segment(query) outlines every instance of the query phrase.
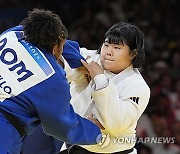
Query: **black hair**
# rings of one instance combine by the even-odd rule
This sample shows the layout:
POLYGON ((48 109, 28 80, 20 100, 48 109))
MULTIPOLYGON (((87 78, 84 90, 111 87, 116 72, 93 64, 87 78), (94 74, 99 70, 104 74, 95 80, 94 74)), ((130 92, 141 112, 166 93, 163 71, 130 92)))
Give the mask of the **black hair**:
POLYGON ((68 32, 66 28, 63 24, 60 18, 57 14, 53 14, 51 11, 42 9, 34 9, 33 11, 29 11, 28 13, 28 17, 23 20, 20 24, 24 26, 24 31, 25 39, 29 42, 35 45, 39 48, 42 48, 48 51, 48 52, 52 52, 54 45, 59 45, 61 41, 67 38, 68 36, 68 32))
MULTIPOLYGON (((120 22, 114 25, 105 33, 104 37, 104 41, 107 40, 108 40, 108 43, 113 44, 124 44, 124 43, 129 47, 131 52, 136 52, 136 56, 134 58, 132 62, 134 68, 139 68, 140 66, 143 62, 145 58, 144 45, 144 35, 140 29, 136 26, 133 24, 125 22, 120 22)), ((98 53, 100 53, 101 47, 98 49, 98 53)))

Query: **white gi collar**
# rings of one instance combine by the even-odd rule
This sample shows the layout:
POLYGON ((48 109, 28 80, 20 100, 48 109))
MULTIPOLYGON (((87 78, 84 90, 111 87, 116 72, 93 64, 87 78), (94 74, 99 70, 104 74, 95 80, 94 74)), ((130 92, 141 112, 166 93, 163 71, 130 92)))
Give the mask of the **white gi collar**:
MULTIPOLYGON (((133 69, 134 69, 132 65, 131 65, 119 73, 118 74, 114 74, 114 73, 108 71, 104 71, 104 73, 109 80, 109 78, 113 79, 113 80, 115 84, 119 82, 119 80, 123 79, 121 78, 126 78, 128 76, 132 73, 133 73, 133 69)), ((99 55, 97 56, 96 54, 97 58, 96 56, 95 60, 98 64, 102 66, 101 62, 100 61, 100 56, 99 55)), ((138 72, 140 71, 136 70, 134 70, 138 72)))
POLYGON ((128 76, 133 73, 133 66, 131 65, 119 73, 117 74, 111 73, 113 72, 105 71, 105 75, 106 74, 108 78, 112 78, 112 80, 113 80, 115 84, 119 82, 119 80, 120 80, 127 77, 128 76))

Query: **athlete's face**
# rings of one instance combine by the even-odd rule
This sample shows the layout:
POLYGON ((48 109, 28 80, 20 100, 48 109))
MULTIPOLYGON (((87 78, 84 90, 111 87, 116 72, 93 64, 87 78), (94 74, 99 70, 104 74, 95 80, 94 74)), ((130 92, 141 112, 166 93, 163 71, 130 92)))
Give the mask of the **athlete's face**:
POLYGON ((102 46, 101 51, 101 58, 100 58, 102 65, 104 69, 113 73, 117 74, 126 68, 131 65, 133 58, 132 52, 130 52, 130 50, 128 46, 124 43, 125 44, 112 44, 108 43, 108 39, 107 41, 106 39, 102 46))
POLYGON ((53 48, 53 55, 57 58, 55 59, 60 59, 63 49, 64 43, 65 45, 65 40, 62 40, 59 45, 55 45, 53 48))

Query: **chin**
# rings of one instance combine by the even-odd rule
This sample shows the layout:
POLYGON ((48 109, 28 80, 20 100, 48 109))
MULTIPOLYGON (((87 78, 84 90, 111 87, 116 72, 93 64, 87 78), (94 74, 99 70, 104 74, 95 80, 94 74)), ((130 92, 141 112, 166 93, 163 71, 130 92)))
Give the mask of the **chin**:
POLYGON ((113 70, 108 67, 104 67, 103 66, 104 70, 112 72, 112 71, 113 70))

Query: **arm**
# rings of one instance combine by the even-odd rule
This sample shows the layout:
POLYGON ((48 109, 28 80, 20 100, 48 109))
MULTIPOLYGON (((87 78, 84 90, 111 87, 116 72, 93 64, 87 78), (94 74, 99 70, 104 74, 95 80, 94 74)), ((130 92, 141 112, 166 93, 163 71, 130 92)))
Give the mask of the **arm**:
POLYGON ((46 133, 59 139, 70 144, 96 144, 96 137, 101 133, 99 128, 94 124, 88 120, 81 117, 77 114, 74 112, 73 108, 69 103, 71 98, 70 95, 69 89, 69 85, 66 79, 63 75, 59 74, 60 75, 56 74, 54 76, 39 85, 41 87, 48 87, 44 89, 43 90, 43 96, 37 96, 37 98, 32 98, 35 99, 35 100, 41 98, 40 103, 39 104, 35 104, 36 109, 42 122, 43 128, 46 133))
POLYGON ((124 93, 128 94, 125 99, 121 99, 123 98, 119 97, 119 93, 117 87, 110 78, 108 86, 104 88, 97 91, 94 91, 92 94, 93 99, 94 99, 97 111, 98 119, 100 122, 106 129, 108 131, 115 134, 119 132, 125 132, 128 128, 136 126, 136 123, 139 117, 142 113, 146 107, 148 102, 149 96, 149 90, 144 88, 143 86, 128 88, 130 89, 124 93), (132 96, 138 96, 139 98, 139 102, 137 103, 129 98, 132 96))
POLYGON ((120 96, 117 85, 116 86, 110 78, 108 82, 108 80, 104 74, 103 73, 103 69, 96 62, 92 62, 88 64, 84 61, 82 61, 83 65, 87 68, 91 76, 95 81, 95 83, 94 92, 92 92, 92 96, 94 100, 96 106, 97 112, 96 114, 98 119, 103 126, 108 131, 115 134, 119 132, 125 132, 128 128, 132 127, 133 130, 136 125, 136 124, 139 117, 145 109, 147 105, 150 96, 150 92, 149 88, 142 83, 138 84, 133 83, 129 80, 125 88, 121 97, 120 96), (135 97, 133 96, 138 97, 138 103, 137 103, 130 97, 135 97))

